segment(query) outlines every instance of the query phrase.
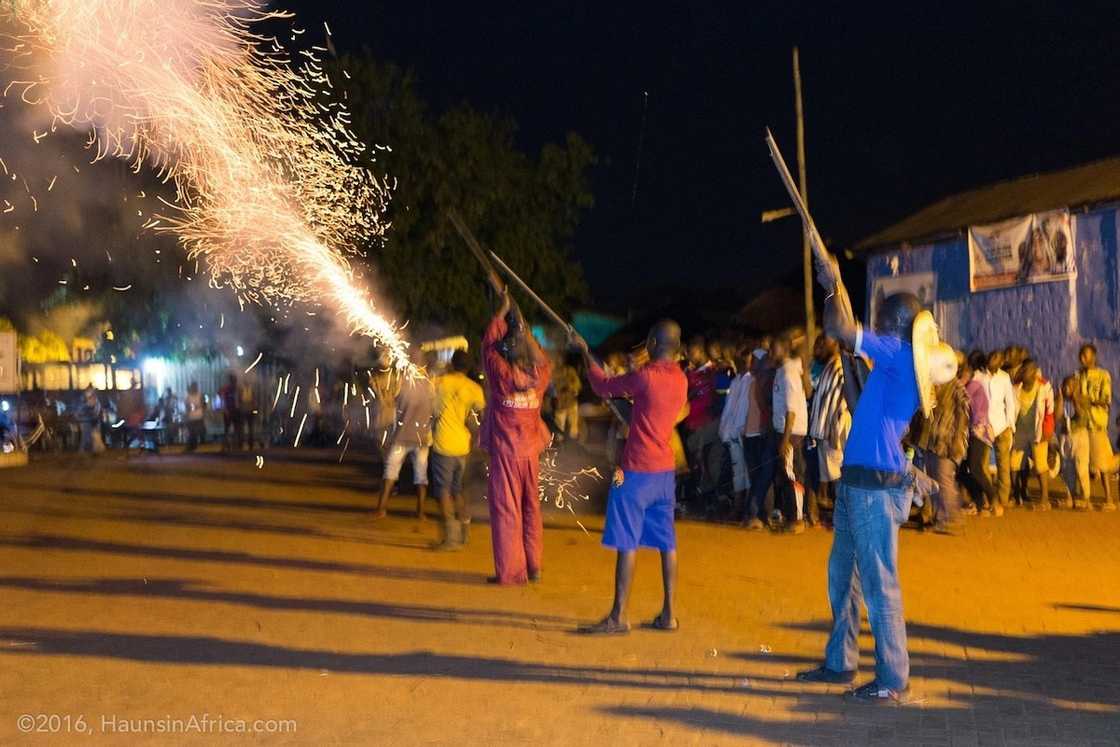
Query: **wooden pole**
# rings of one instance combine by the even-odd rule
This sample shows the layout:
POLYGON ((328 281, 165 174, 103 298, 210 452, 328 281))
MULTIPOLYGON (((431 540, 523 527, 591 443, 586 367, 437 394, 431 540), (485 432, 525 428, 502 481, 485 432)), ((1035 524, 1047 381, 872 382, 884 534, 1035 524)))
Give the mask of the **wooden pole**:
MULTIPOLYGON (((807 368, 816 334, 815 325, 813 269, 811 244, 808 227, 803 225, 803 279, 805 306, 806 345, 802 355, 807 368)), ((802 88, 799 59, 799 49, 795 46, 792 52, 793 74, 795 94, 797 145, 797 155, 799 174, 799 189, 804 207, 808 210, 807 177, 804 134, 804 117, 802 99, 802 88)))

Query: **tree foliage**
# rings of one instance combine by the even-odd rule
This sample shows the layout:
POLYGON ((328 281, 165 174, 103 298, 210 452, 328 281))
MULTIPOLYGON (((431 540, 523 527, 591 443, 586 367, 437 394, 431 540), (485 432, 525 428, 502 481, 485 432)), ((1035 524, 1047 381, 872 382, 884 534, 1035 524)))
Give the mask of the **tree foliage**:
POLYGON ((590 145, 571 132, 562 145, 548 144, 534 157, 520 151, 515 142, 517 127, 511 118, 482 113, 464 104, 438 114, 431 112, 417 93, 415 75, 392 64, 378 62, 367 53, 338 60, 335 79, 345 83, 357 133, 367 142, 386 145, 390 149, 377 152, 376 166, 397 183, 388 213, 392 226, 383 245, 369 248, 378 286, 401 317, 440 325, 450 330, 469 333, 480 330, 492 307, 487 297, 484 274, 446 216, 449 209, 456 209, 484 246, 496 252, 548 301, 564 313, 587 296, 582 270, 570 257, 570 243, 582 213, 593 205, 587 173, 595 158, 590 145))

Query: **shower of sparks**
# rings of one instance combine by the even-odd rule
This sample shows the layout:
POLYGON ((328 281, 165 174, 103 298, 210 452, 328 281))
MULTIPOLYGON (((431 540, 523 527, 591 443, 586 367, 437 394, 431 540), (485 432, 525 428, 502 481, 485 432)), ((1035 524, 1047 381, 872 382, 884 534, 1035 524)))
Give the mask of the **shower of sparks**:
POLYGON ((289 416, 290 418, 294 417, 294 413, 299 399, 300 386, 296 385, 292 399, 291 411, 289 416))
MULTIPOLYGON (((574 506, 577 502, 586 502, 590 500, 590 493, 582 492, 584 480, 602 481, 603 477, 596 467, 587 467, 572 471, 566 471, 558 466, 558 450, 550 446, 540 456, 540 465, 538 483, 539 500, 543 503, 551 503, 558 509, 575 513, 574 506)), ((581 528, 585 529, 581 523, 581 528)))
POLYGON ((263 356, 263 351, 258 353, 258 355, 251 365, 246 369, 245 368, 244 374, 250 373, 258 364, 261 360, 263 356))
POLYGON ((306 422, 307 416, 306 411, 303 415, 294 441, 293 448, 298 448, 299 442, 306 422))
POLYGON ((283 381, 278 379, 278 385, 276 393, 272 407, 272 410, 275 411, 281 394, 282 385, 283 381))
POLYGON ((144 224, 152 230, 174 232, 191 260, 204 259, 211 286, 231 288, 240 301, 271 305, 324 302, 336 308, 353 333, 370 336, 388 350, 398 368, 408 368, 407 345, 398 325, 377 312, 369 292, 357 282, 348 259, 363 242, 381 238, 388 225, 384 217, 391 184, 368 168, 373 153, 351 133, 349 109, 326 93, 332 86, 314 50, 287 51, 275 38, 258 32, 261 25, 291 20, 291 13, 267 10, 260 0, 0 0, 0 23, 17 30, 0 34, 0 69, 9 75, 1 91, 49 113, 49 126, 32 134, 36 142, 61 124, 87 133, 93 162, 109 157, 127 159, 137 172, 147 163, 175 187, 175 196, 144 224))
POLYGON ((574 503, 589 501, 590 495, 583 491, 582 484, 585 478, 599 481, 603 479, 597 468, 589 467, 570 472, 560 469, 557 465, 557 454, 555 450, 549 450, 541 454, 538 488, 540 500, 544 502, 550 502, 558 509, 575 513, 574 503))

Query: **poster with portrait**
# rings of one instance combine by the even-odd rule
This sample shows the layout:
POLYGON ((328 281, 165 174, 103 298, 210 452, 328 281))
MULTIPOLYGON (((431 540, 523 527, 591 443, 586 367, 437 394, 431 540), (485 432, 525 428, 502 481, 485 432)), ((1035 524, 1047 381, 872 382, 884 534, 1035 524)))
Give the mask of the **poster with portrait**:
POLYGON ((868 324, 873 326, 878 313, 879 306, 885 298, 900 292, 909 292, 917 296, 924 309, 933 312, 936 303, 937 287, 937 275, 933 272, 922 272, 880 277, 875 278, 872 283, 871 294, 868 300, 868 309, 869 313, 868 324))
POLYGON ((1071 219, 1068 210, 1063 209, 1016 218, 984 226, 974 226, 969 229, 970 283, 973 292, 1070 279, 1076 275, 1074 244, 1071 219))

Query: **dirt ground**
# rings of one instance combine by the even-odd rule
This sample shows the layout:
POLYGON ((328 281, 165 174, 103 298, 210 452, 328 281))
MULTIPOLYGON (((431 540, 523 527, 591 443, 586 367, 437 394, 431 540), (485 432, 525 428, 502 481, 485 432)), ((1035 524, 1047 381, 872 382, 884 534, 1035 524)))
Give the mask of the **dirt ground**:
MULTIPOLYGON (((600 517, 547 509, 545 583, 523 588, 492 588, 488 527, 476 521, 472 545, 464 553, 431 553, 436 522, 421 526, 406 514, 411 498, 396 498, 388 521, 371 522, 371 465, 355 457, 340 465, 337 452, 269 454, 260 470, 249 455, 46 461, 0 473, 0 744, 133 743, 212 743, 227 739, 289 744, 723 744, 745 742, 804 744, 1120 744, 1120 514, 1012 511, 1002 519, 971 519, 961 537, 903 532, 901 562, 917 703, 898 709, 844 703, 837 688, 799 685, 790 675, 821 657, 828 617, 824 570, 831 535, 822 530, 787 537, 692 522, 679 525, 681 631, 589 640, 571 634, 577 623, 599 618, 610 605, 613 556, 599 546, 600 517)), ((656 554, 641 556, 631 611, 636 622, 657 612, 660 592, 656 554)), ((864 631, 864 672, 871 672, 871 641, 864 631)))

